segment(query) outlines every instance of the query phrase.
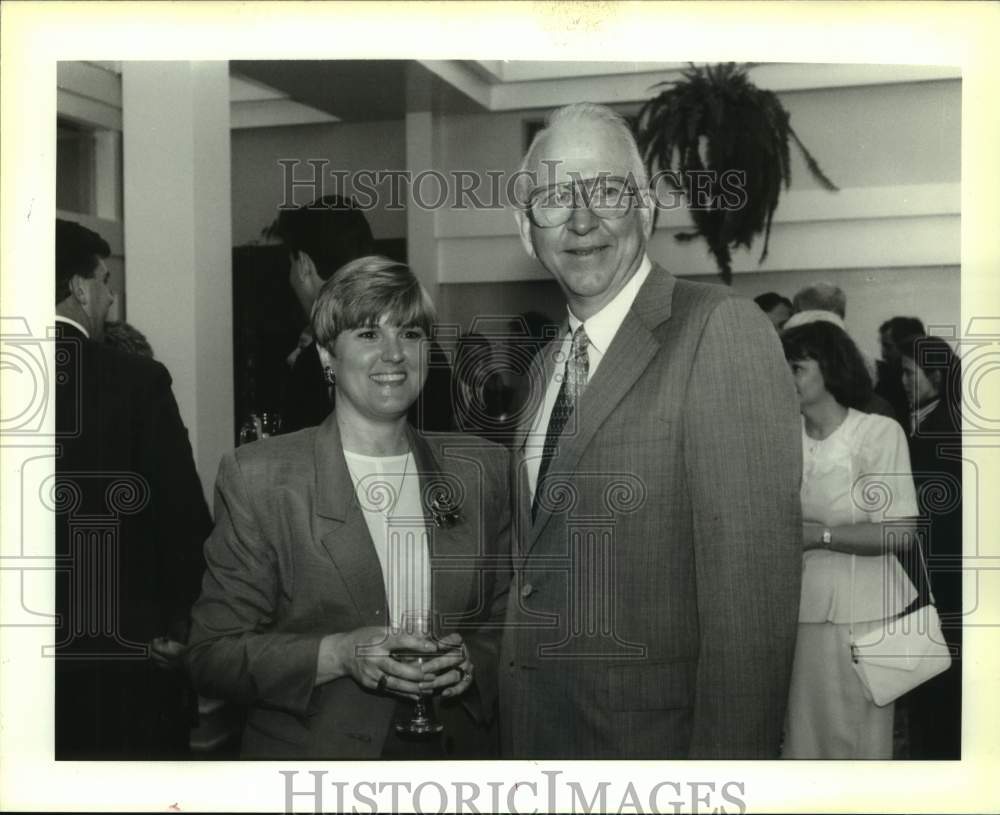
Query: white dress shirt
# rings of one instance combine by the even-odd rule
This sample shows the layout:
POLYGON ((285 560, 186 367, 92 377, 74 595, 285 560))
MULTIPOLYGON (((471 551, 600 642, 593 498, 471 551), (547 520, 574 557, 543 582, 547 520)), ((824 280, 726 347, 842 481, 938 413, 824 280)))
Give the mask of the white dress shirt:
POLYGON ((60 315, 56 315, 54 320, 58 323, 60 322, 68 324, 74 327, 82 333, 89 339, 90 337, 89 331, 82 325, 73 319, 60 315))
POLYGON ((936 399, 924 405, 915 411, 911 411, 911 426, 910 435, 915 437, 921 423, 937 408, 940 399, 936 399))
POLYGON ((550 417, 560 390, 574 331, 582 324, 587 334, 588 382, 593 380, 598 368, 620 327, 624 321, 641 287, 649 275, 653 264, 645 254, 637 271, 613 300, 592 317, 582 322, 567 307, 568 329, 559 342, 553 342, 548 352, 554 355, 556 362, 552 377, 548 383, 543 404, 533 420, 523 448, 532 499, 535 490, 550 417))

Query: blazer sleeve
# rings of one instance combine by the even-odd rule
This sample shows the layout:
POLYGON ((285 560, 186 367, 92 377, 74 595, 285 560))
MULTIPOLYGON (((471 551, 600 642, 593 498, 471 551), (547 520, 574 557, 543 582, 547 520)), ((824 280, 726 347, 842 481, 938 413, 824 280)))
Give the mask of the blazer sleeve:
POLYGON ((216 485, 215 502, 216 525, 205 545, 206 570, 200 597, 192 612, 192 632, 186 660, 196 689, 206 696, 246 703, 261 703, 304 716, 314 689, 321 634, 274 631, 280 580, 276 552, 262 532, 254 513, 252 498, 234 453, 223 457, 216 485))
POLYGON ((685 463, 694 516, 694 550, 700 642, 690 758, 733 759, 774 758, 778 755, 796 633, 802 565, 800 485, 802 459, 797 398, 775 330, 752 301, 726 297, 709 316, 697 349, 685 407, 685 463))

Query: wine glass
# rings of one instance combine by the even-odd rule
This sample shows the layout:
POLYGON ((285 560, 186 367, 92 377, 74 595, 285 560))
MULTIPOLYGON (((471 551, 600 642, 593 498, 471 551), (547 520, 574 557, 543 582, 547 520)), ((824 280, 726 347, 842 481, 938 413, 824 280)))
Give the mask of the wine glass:
MULTIPOLYGON (((419 692, 410 720, 396 723, 395 728, 400 735, 415 737, 426 737, 436 735, 443 731, 443 725, 437 721, 434 711, 431 691, 419 692)), ((405 612, 403 622, 403 630, 410 634, 432 640, 431 629, 432 613, 429 611, 405 612)), ((394 659, 422 666, 425 659, 433 659, 437 654, 433 652, 413 651, 402 649, 391 652, 394 659)))

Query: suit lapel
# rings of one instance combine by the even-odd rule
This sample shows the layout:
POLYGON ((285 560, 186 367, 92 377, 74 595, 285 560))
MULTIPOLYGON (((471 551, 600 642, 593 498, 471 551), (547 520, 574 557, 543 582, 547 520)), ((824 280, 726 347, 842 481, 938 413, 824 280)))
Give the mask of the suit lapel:
MULTIPOLYGON (((659 350, 660 344, 652 330, 669 318, 675 279, 655 263, 615 336, 596 373, 585 390, 567 427, 568 437, 561 443, 549 469, 550 475, 571 475, 600 427, 636 382, 659 350)), ((526 551, 530 552, 551 515, 541 504, 528 536, 526 551)))
POLYGON ((355 497, 354 485, 347 467, 335 414, 331 413, 317 431, 315 444, 316 502, 317 527, 322 544, 339 572, 356 606, 363 618, 369 618, 375 598, 381 598, 381 605, 388 620, 388 611, 382 570, 361 508, 355 497))
POLYGON ((444 615, 454 615, 468 608, 476 595, 478 574, 468 561, 478 554, 481 493, 478 489, 474 495, 468 486, 452 468, 444 468, 425 438, 413 428, 408 428, 410 441, 420 478, 421 494, 431 567, 431 584, 432 606, 438 623, 444 615), (432 502, 442 494, 456 507, 459 516, 452 524, 445 522, 440 526, 435 523, 432 502), (465 498, 461 503, 451 500, 451 496, 461 496, 464 492, 465 498))
POLYGON ((568 330, 568 322, 564 321, 555 337, 543 346, 533 359, 528 373, 530 378, 529 401, 534 400, 538 410, 525 415, 520 422, 514 439, 510 490, 517 503, 512 509, 513 515, 515 556, 518 560, 527 554, 527 542, 532 527, 530 486, 528 477, 525 445, 538 411, 542 410, 548 385, 554 374, 557 365, 556 353, 568 330))

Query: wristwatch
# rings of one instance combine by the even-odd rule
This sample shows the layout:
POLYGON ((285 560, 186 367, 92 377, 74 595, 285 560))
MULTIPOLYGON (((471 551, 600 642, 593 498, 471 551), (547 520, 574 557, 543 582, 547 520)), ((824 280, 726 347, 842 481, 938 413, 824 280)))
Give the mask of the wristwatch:
POLYGON ((821 541, 824 547, 825 548, 829 548, 832 542, 832 531, 828 528, 824 528, 821 537, 821 541))

